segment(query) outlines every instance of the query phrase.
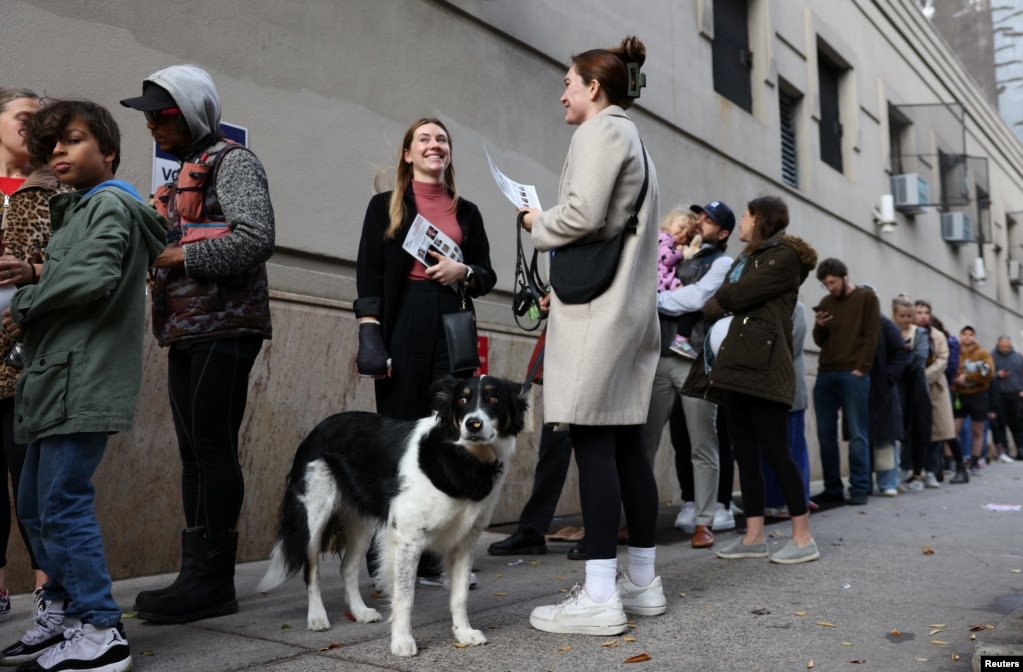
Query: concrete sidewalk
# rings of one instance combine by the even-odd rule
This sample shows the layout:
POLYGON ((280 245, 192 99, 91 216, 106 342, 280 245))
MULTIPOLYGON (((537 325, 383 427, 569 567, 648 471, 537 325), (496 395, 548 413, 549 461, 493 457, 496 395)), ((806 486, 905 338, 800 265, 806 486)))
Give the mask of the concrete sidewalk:
MULTIPOLYGON (((986 504, 1023 504, 1023 463, 991 465, 969 484, 889 498, 873 497, 865 507, 842 507, 813 515, 810 523, 823 557, 807 565, 783 566, 764 560, 720 560, 712 550, 697 550, 671 525, 678 507, 661 506, 657 565, 670 603, 667 615, 637 619, 627 635, 609 638, 545 634, 529 628, 528 613, 533 607, 555 601, 583 575, 584 563, 565 559, 569 544, 552 543, 546 556, 489 557, 485 547, 514 528, 494 528, 481 538, 474 561, 480 587, 470 593, 470 621, 490 638, 487 646, 464 648, 454 646, 445 590, 420 587, 414 614, 414 633, 421 651, 414 659, 401 659, 390 655, 388 623, 360 625, 344 618, 343 594, 336 559, 324 563, 324 596, 334 629, 319 634, 305 630, 306 598, 300 577, 265 596, 254 591, 266 567, 265 561, 239 566, 237 583, 241 612, 184 626, 153 626, 126 616, 125 624, 138 672, 317 672, 323 670, 535 671, 618 670, 805 670, 812 659, 814 670, 848 670, 852 661, 864 661, 867 670, 978 670, 980 652, 1023 655, 1023 511, 986 511, 986 504), (645 652, 650 661, 626 665, 626 658, 645 652)), ((127 613, 138 591, 167 585, 172 575, 116 581, 114 595, 127 613)), ((0 626, 2 646, 17 640, 26 628, 31 596, 14 596, 12 620, 0 626)), ((784 543, 790 524, 782 522, 768 526, 772 552, 784 543)), ((718 549, 734 538, 732 533, 718 533, 718 549)), ((563 519, 554 525, 579 524, 578 519, 563 519)), ((373 592, 364 578, 363 595, 373 592)))

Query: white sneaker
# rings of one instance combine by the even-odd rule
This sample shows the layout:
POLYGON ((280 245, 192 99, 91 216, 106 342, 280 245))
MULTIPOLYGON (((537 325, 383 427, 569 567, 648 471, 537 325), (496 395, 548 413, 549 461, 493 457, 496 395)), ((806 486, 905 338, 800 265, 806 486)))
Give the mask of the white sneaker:
POLYGON ((622 633, 627 630, 627 618, 617 589, 606 603, 597 603, 592 600, 584 587, 577 583, 562 603, 537 607, 531 612, 530 621, 531 626, 541 631, 553 633, 610 636, 622 633))
POLYGON ((1005 453, 1000 453, 998 459, 1000 462, 1010 464, 1016 461, 1011 457, 1005 453))
POLYGON ((720 531, 731 530, 735 528, 735 522, 734 515, 730 508, 727 508, 719 502, 715 504, 715 510, 711 527, 712 531, 720 531))
POLYGON ((694 502, 689 501, 682 503, 681 509, 674 522, 674 526, 687 534, 693 534, 695 530, 695 523, 696 511, 694 502))
POLYGON ((632 583, 627 570, 620 567, 617 578, 617 587, 625 613, 646 616, 653 616, 660 615, 666 612, 666 598, 663 591, 661 578, 657 575, 647 587, 640 587, 632 583))
POLYGON ((926 488, 936 489, 940 487, 940 483, 937 481, 936 476, 933 472, 925 472, 924 479, 924 484, 926 488))
POLYGON ((882 495, 888 497, 896 497, 898 494, 898 490, 895 488, 887 488, 882 491, 882 495))
POLYGON ((129 646, 124 636, 123 627, 120 623, 113 627, 97 628, 86 622, 69 629, 65 632, 65 640, 61 643, 45 650, 39 657, 35 664, 42 670, 92 670, 104 672, 128 672, 133 666, 129 646))
POLYGON ((47 601, 46 608, 32 617, 33 627, 15 643, 3 649, 0 653, 0 665, 12 666, 34 660, 48 649, 64 642, 64 634, 66 629, 80 626, 80 621, 73 619, 65 619, 64 612, 68 602, 54 604, 47 601))

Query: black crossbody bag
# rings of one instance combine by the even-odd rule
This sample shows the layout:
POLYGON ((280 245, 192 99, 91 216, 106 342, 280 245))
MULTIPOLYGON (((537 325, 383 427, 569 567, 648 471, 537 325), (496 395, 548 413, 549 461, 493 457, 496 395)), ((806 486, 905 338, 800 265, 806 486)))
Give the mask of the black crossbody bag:
POLYGON ((564 304, 577 304, 588 303, 605 292, 615 277, 626 235, 636 235, 639 211, 643 204, 648 187, 649 175, 647 156, 641 139, 641 146, 644 162, 644 179, 640 194, 623 230, 611 238, 605 240, 565 246, 557 249, 551 259, 550 284, 558 297, 564 304))

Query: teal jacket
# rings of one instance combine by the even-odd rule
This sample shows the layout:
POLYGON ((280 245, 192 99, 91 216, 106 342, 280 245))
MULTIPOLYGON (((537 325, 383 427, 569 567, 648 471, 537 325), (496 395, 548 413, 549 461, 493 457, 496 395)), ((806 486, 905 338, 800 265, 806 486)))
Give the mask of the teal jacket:
POLYGON ((26 365, 17 383, 15 402, 15 438, 20 442, 33 442, 45 436, 85 432, 113 432, 131 429, 142 380, 143 343, 146 315, 146 273, 166 244, 166 225, 163 219, 144 203, 129 183, 111 180, 89 190, 54 195, 50 200, 51 237, 38 283, 20 288, 12 298, 11 317, 22 328, 26 365))

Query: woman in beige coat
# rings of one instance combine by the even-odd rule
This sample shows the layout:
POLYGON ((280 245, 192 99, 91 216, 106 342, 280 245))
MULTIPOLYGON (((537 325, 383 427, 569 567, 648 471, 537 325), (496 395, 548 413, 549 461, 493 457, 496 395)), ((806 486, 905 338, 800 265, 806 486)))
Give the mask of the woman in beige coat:
POLYGON ((577 243, 609 239, 623 229, 648 177, 636 234, 626 236, 617 272, 608 290, 587 303, 568 304, 552 293, 545 359, 544 421, 569 425, 579 472, 587 558, 585 586, 576 588, 562 604, 535 608, 529 620, 535 628, 550 632, 611 636, 627 629, 625 612, 647 615, 661 614, 667 609, 660 579, 654 573, 654 530, 657 512, 656 483, 643 449, 641 430, 645 421, 660 344, 656 307, 658 194, 654 166, 644 151, 637 129, 625 112, 639 94, 645 46, 632 36, 615 49, 596 49, 573 56, 561 99, 567 124, 577 125, 562 172, 558 205, 547 211, 526 211, 521 220, 539 251, 555 250, 577 243), (618 581, 616 544, 620 506, 624 506, 630 539, 628 571, 618 581))
POLYGON ((938 487, 937 482, 943 473, 942 460, 942 446, 948 441, 956 466, 956 474, 949 482, 954 484, 969 483, 969 475, 964 463, 956 432, 948 380, 946 376, 946 369, 950 355, 947 334, 938 328, 932 315, 930 302, 918 299, 915 303, 915 324, 929 330, 933 350, 931 359, 925 371, 929 385, 932 411, 931 441, 925 461, 928 473, 924 481, 931 487, 938 487))

